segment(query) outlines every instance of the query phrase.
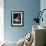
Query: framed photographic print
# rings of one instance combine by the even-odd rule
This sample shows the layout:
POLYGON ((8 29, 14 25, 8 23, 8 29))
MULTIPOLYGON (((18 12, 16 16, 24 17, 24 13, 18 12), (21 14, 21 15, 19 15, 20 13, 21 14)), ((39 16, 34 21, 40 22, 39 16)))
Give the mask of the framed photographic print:
POLYGON ((24 11, 12 11, 11 14, 11 26, 24 26, 24 11))

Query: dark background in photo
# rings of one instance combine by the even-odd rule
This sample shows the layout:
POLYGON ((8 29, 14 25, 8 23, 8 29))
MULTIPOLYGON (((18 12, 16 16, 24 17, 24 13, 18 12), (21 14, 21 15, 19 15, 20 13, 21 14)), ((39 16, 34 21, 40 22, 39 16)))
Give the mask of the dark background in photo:
POLYGON ((16 24, 21 24, 21 14, 19 13, 14 13, 13 16, 13 23, 16 24))

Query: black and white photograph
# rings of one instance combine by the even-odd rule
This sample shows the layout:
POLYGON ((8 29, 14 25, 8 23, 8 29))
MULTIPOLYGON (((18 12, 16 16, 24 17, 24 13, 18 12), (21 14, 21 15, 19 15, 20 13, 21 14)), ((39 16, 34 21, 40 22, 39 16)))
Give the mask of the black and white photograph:
POLYGON ((23 26, 24 24, 24 11, 12 11, 11 14, 11 25, 14 26, 23 26))

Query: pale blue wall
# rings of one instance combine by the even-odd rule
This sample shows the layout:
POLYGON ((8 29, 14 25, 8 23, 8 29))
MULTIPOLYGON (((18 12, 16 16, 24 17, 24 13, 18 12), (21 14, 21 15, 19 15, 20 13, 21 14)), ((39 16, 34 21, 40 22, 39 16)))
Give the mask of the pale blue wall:
POLYGON ((5 28, 4 26, 5 29, 4 30, 5 34, 4 32, 5 38, 5 40, 10 41, 17 41, 21 38, 25 36, 30 30, 31 32, 32 25, 32 21, 35 16, 36 18, 36 14, 35 13, 40 10, 37 9, 40 9, 40 0, 5 0, 4 3, 5 1, 4 6, 5 4, 4 15, 4 21, 5 19, 4 23, 5 22, 4 24, 5 28), (11 11, 13 11, 14 9, 15 7, 15 10, 19 10, 20 11, 24 11, 24 26, 22 27, 11 27, 11 11))
MULTIPOLYGON (((46 27, 46 10, 43 12, 42 18, 43 16, 43 23, 41 20, 40 25, 41 25, 46 27)), ((43 11, 41 10, 46 9, 46 4, 46 0, 41 0, 40 3, 40 10, 43 11)))

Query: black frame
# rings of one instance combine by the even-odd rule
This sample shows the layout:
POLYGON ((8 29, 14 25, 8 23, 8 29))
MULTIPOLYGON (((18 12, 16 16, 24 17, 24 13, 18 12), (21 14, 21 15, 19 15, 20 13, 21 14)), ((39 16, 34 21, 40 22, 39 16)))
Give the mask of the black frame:
POLYGON ((20 27, 24 26, 24 11, 11 11, 11 26, 14 27, 20 27), (19 18, 18 20, 20 21, 17 21, 16 19, 19 18), (13 18, 13 16, 14 16, 14 17, 13 18), (16 21, 15 22, 15 20, 16 20, 16 21), (18 23, 17 24, 17 22, 18 22, 18 23))

